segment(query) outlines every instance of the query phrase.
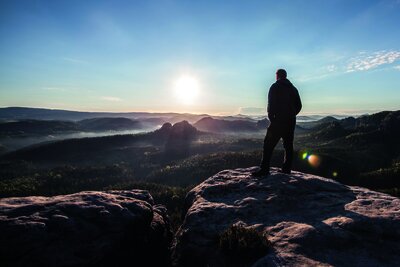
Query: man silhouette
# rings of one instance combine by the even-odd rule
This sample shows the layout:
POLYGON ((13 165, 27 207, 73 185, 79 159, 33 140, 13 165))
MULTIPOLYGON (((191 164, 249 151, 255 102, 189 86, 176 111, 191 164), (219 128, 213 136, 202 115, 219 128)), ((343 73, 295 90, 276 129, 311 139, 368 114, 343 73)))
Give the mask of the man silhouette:
POLYGON ((302 107, 301 100, 298 91, 287 78, 287 72, 283 69, 278 69, 276 73, 276 81, 270 88, 268 95, 268 106, 267 110, 270 123, 264 140, 263 153, 262 159, 259 170, 253 173, 254 176, 260 176, 269 175, 270 162, 273 150, 280 139, 282 138, 285 151, 285 157, 281 172, 290 174, 292 165, 294 132, 296 123, 296 116, 300 111, 302 107))

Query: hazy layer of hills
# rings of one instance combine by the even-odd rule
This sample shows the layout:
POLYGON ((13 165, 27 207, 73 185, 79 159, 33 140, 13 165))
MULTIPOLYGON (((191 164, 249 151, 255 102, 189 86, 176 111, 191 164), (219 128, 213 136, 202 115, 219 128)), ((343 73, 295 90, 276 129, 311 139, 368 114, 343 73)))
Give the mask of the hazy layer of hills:
POLYGON ((233 133, 238 132, 253 132, 261 130, 265 130, 264 125, 258 125, 255 121, 247 120, 229 120, 215 119, 211 117, 204 117, 195 123, 194 126, 198 129, 203 131, 212 132, 229 132, 233 133))
MULTIPOLYGON (((66 139, 59 141, 40 143, 7 153, 3 146, 3 154, 0 158, 1 169, 0 174, 4 194, 11 193, 3 188, 19 179, 32 179, 32 172, 41 177, 45 176, 41 182, 53 179, 51 174, 47 171, 57 167, 60 175, 66 179, 75 172, 70 168, 77 168, 78 173, 89 168, 96 173, 97 180, 107 176, 104 168, 118 164, 120 170, 119 179, 125 182, 153 182, 177 186, 190 186, 222 169, 257 165, 260 160, 263 139, 269 120, 226 120, 207 117, 197 120, 193 125, 186 121, 172 124, 167 122, 157 130, 139 134, 114 135, 99 137, 66 139), (100 167, 104 172, 96 170, 100 167)), ((397 138, 400 133, 400 111, 388 111, 358 118, 348 118, 340 120, 330 117, 309 123, 300 123, 296 131, 295 146, 297 155, 294 161, 294 168, 303 171, 337 179, 346 183, 367 185, 389 189, 398 187, 399 157, 400 146, 397 138), (319 166, 312 166, 304 156, 304 153, 317 155, 319 159, 319 166)), ((22 121, 3 123, 2 127, 13 125, 16 136, 23 127, 27 127, 31 133, 42 133, 59 131, 119 129, 126 127, 140 127, 142 121, 123 118, 96 118, 76 122, 56 121, 22 121)), ((272 160, 273 165, 280 166, 282 159, 282 152, 280 144, 272 160)), ((107 184, 111 186, 113 180, 108 180, 107 184)), ((91 188, 89 182, 87 189, 91 188)))
POLYGON ((0 123, 0 136, 9 136, 13 137, 20 136, 36 135, 57 134, 62 134, 71 132, 111 131, 116 131, 134 129, 139 129, 156 125, 144 125, 139 121, 126 118, 120 118, 99 118, 87 119, 75 122, 75 121, 44 120, 24 120, 12 121, 0 123))
MULTIPOLYGON (((0 108, 0 154, 6 151, 11 151, 34 144, 74 138, 93 137, 121 134, 128 134, 153 131, 166 122, 174 123, 186 120, 192 124, 210 116, 205 114, 156 113, 140 112, 120 113, 86 112, 30 108, 11 107, 9 108, 0 108)), ((252 125, 258 121, 243 115, 235 116, 214 116, 213 118, 219 120, 219 123, 226 124, 234 124, 231 126, 218 127, 209 130, 214 131, 219 128, 222 132, 227 133, 231 128, 236 133, 248 130, 233 126, 238 122, 239 121, 249 124, 252 131, 257 131, 260 127, 252 125)))
MULTIPOLYGON (((17 107, 8 107, 6 108, 0 108, 0 121, 19 120, 29 119, 32 120, 51 120, 74 121, 96 118, 125 118, 137 120, 142 119, 150 119, 163 120, 163 122, 168 122, 173 123, 185 120, 193 123, 204 117, 208 116, 210 115, 205 114, 173 113, 173 112, 160 113, 142 112, 89 112, 75 111, 52 109, 17 107)), ((243 119, 248 119, 248 116, 220 116, 226 120, 243 119)))
MULTIPOLYGON (((111 131, 115 132, 128 130, 149 131, 161 126, 164 122, 174 123, 185 120, 193 124, 198 129, 203 131, 219 133, 252 133, 265 130, 269 126, 269 121, 264 117, 257 120, 243 115, 231 116, 216 116, 170 113, 147 113, 143 112, 123 113, 78 112, 72 111, 40 109, 30 108, 0 108, 0 139, 7 137, 9 138, 54 135, 62 135, 81 132, 100 132, 111 131)), ((297 127, 298 131, 303 131, 309 129, 326 122, 337 121, 337 119, 330 117, 326 117, 318 120, 300 121, 297 127)))
MULTIPOLYGON (((171 123, 186 120, 192 123, 202 118, 209 116, 210 115, 204 114, 177 113, 171 112, 160 113, 152 112, 93 112, 75 111, 55 109, 22 107, 8 107, 4 108, 0 108, 0 121, 29 119, 46 120, 74 120, 74 121, 93 118, 110 117, 122 117, 134 119, 143 118, 162 118, 171 123)), ((263 119, 266 115, 248 115, 239 114, 232 116, 216 116, 225 120, 247 120, 250 118, 253 120, 258 120, 263 119)), ((300 122, 315 121, 326 117, 326 115, 319 115, 305 115, 297 116, 297 120, 300 122)), ((329 115, 338 119, 342 119, 349 116, 344 115, 329 115)))
MULTIPOLYGON (((154 118, 130 119, 122 117, 105 117, 103 118, 95 118, 76 121, 46 120, 37 120, 29 119, 0 122, 0 138, 5 136, 14 137, 21 137, 34 135, 38 136, 42 135, 71 133, 76 132, 90 132, 113 131, 115 132, 127 130, 141 130, 145 131, 161 125, 165 123, 165 119, 159 118, 154 118)), ((199 130, 210 132, 229 132, 233 133, 248 132, 255 132, 266 129, 269 124, 268 120, 255 121, 250 119, 244 120, 245 119, 237 120, 215 119, 211 117, 205 117, 192 124, 199 130)))

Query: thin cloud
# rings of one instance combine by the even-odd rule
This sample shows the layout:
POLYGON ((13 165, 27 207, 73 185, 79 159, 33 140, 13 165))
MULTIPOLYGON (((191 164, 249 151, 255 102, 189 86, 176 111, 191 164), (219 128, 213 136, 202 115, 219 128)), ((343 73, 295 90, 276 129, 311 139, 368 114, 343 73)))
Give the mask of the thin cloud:
POLYGON ((374 52, 369 54, 367 53, 357 57, 351 58, 348 63, 346 68, 346 72, 364 71, 372 69, 385 64, 391 64, 400 59, 400 51, 388 51, 384 50, 382 51, 374 52))
MULTIPOLYGON (((384 65, 392 64, 400 60, 400 51, 392 50, 382 50, 373 52, 361 51, 356 54, 356 56, 341 60, 341 62, 337 62, 334 64, 330 64, 322 67, 317 71, 314 74, 303 77, 299 77, 299 80, 304 82, 312 80, 323 79, 329 77, 355 72, 375 70, 384 70, 389 68, 383 68, 384 65)), ((400 65, 392 67, 400 71, 400 65)), ((387 67, 392 68, 391 65, 387 67)))
POLYGON ((109 96, 102 96, 101 99, 106 101, 117 102, 121 102, 122 100, 121 98, 109 96))
POLYGON ((337 66, 333 64, 331 65, 326 66, 326 70, 329 72, 333 72, 337 70, 337 66))

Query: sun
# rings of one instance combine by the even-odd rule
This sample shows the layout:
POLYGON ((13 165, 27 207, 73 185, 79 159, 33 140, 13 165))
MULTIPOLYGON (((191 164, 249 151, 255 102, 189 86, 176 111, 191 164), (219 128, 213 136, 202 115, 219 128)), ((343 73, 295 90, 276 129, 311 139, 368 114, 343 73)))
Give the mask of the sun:
POLYGON ((175 92, 176 96, 179 100, 181 102, 184 104, 190 104, 194 103, 195 100, 199 93, 199 83, 197 79, 191 76, 187 75, 182 75, 184 76, 179 77, 177 81, 175 83, 175 92))

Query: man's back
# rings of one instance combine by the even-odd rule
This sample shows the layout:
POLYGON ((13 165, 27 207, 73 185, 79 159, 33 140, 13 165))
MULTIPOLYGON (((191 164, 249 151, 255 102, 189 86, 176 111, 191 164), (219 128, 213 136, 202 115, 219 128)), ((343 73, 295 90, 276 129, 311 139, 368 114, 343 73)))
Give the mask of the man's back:
POLYGON ((300 98, 298 91, 289 80, 285 78, 277 80, 271 87, 268 96, 268 116, 272 122, 272 120, 283 120, 294 119, 296 115, 300 112, 302 106, 300 98))
POLYGON ((269 175, 270 162, 273 150, 280 139, 283 139, 283 146, 285 150, 285 158, 282 167, 282 172, 290 174, 291 170, 293 155, 293 143, 296 120, 296 115, 300 112, 302 105, 298 91, 287 78, 287 72, 283 69, 278 69, 276 73, 276 78, 277 80, 271 87, 268 94, 268 116, 271 122, 264 140, 263 155, 259 170, 252 175, 258 176, 269 175))

